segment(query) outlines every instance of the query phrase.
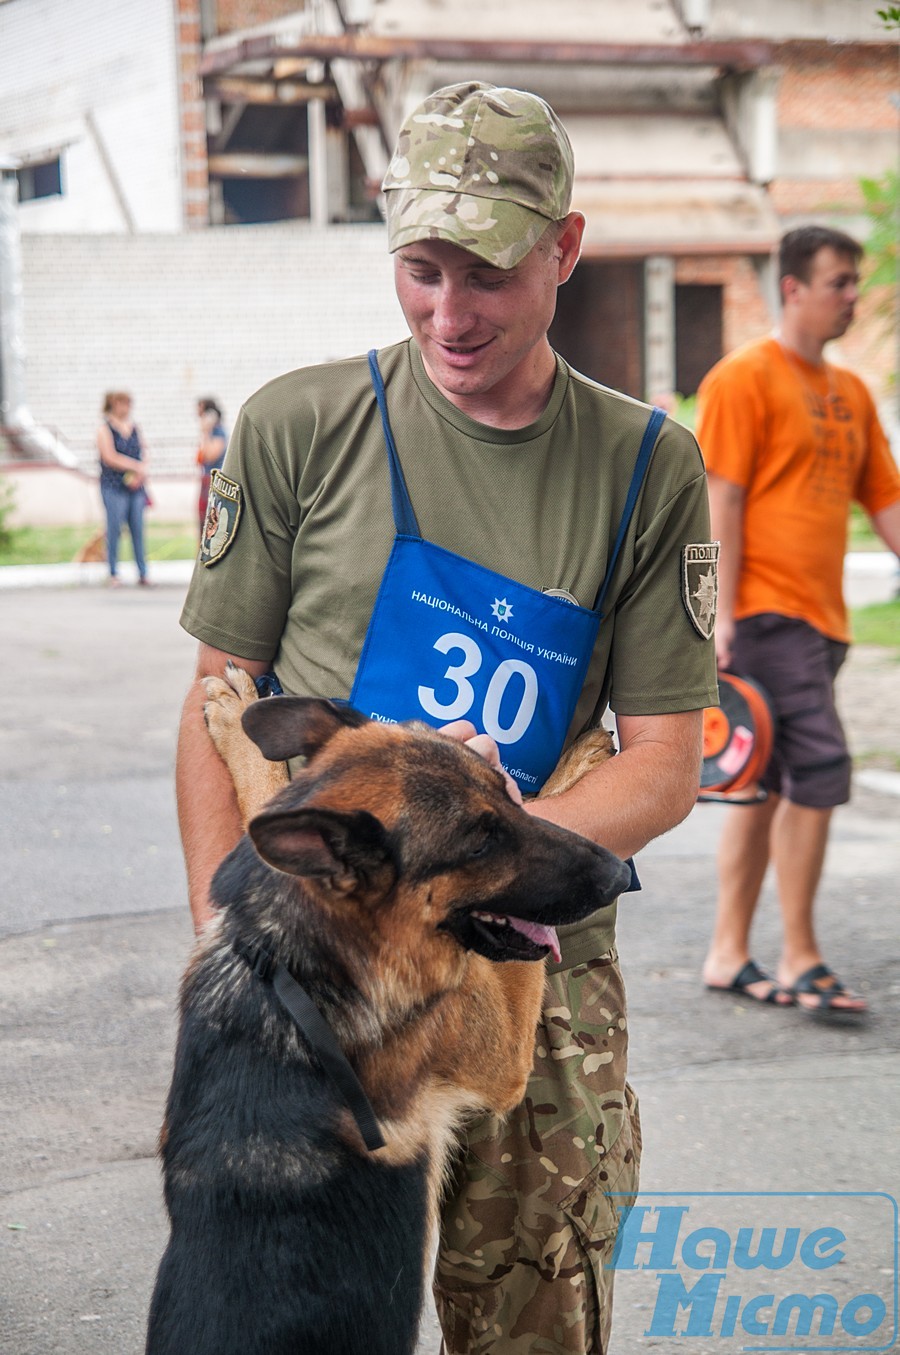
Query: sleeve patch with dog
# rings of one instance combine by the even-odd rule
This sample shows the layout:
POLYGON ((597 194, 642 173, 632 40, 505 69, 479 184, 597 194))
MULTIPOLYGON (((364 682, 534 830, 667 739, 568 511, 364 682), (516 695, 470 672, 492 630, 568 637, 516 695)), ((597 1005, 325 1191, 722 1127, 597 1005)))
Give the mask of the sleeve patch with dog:
POLYGON ((241 516, 242 496, 241 486, 218 470, 212 470, 210 489, 198 560, 205 566, 211 566, 219 561, 233 542, 241 516))
POLYGON ((717 597, 717 569, 720 546, 718 542, 689 544, 684 547, 682 553, 682 598, 690 620, 701 637, 708 640, 712 635, 715 621, 717 597))

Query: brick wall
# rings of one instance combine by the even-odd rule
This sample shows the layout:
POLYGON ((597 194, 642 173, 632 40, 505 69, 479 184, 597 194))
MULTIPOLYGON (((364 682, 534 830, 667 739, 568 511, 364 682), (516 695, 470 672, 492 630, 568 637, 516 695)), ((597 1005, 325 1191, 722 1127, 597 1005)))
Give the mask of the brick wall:
POLYGON ((776 209, 787 227, 817 214, 850 216, 860 211, 862 199, 857 180, 863 175, 877 176, 896 165, 900 117, 893 101, 898 87, 898 50, 896 44, 845 47, 824 44, 786 44, 778 49, 776 59, 783 72, 778 91, 779 169, 770 189, 776 209))
POLYGON ((201 27, 197 0, 174 0, 175 52, 178 75, 178 109, 182 191, 185 226, 189 229, 203 228, 209 224, 209 197, 206 116, 199 66, 201 51, 201 27))
POLYGON ((898 113, 891 100, 898 83, 898 44, 841 46, 829 43, 817 44, 783 44, 777 51, 776 60, 785 69, 779 90, 779 122, 781 126, 837 130, 860 127, 897 133, 898 113))
POLYGON ((93 467, 95 434, 104 389, 123 388, 133 392, 137 418, 159 468, 194 474, 197 398, 206 394, 219 398, 231 423, 244 399, 268 379, 299 366, 340 357, 394 341, 407 333, 394 292, 384 227, 363 225, 320 229, 304 223, 213 229, 179 236, 27 236, 23 238, 27 402, 37 421, 58 429, 86 467, 93 467))
POLYGON ((302 0, 241 0, 217 0, 216 11, 216 19, 217 29, 220 34, 228 33, 265 23, 304 8, 302 0))

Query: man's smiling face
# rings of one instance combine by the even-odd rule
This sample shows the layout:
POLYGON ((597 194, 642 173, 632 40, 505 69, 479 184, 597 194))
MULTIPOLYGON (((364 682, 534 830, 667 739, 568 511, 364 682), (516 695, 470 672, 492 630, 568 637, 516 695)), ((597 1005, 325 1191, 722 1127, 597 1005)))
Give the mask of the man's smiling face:
POLYGON ((567 278, 577 259, 581 231, 576 228, 577 241, 571 245, 571 227, 551 226, 540 242, 513 269, 498 269, 456 245, 440 240, 419 241, 399 249, 395 255, 395 283, 399 301, 430 376, 442 393, 462 410, 473 413, 493 397, 505 402, 518 383, 523 391, 532 389, 535 379, 546 380, 554 365, 546 335, 555 311, 557 286, 567 278))

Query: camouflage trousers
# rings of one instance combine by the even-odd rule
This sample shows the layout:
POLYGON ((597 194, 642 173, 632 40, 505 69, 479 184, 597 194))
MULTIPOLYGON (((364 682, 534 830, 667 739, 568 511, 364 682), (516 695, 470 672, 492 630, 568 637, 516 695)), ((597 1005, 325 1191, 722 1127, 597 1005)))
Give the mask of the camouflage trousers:
POLYGON ((627 1037, 624 988, 615 950, 593 961, 548 976, 533 1068, 524 1102, 503 1121, 491 1115, 471 1125, 443 1213, 433 1292, 449 1355, 606 1355, 611 1327, 613 1271, 604 1268, 611 1255, 619 1220, 617 1208, 632 1203, 638 1187, 640 1132, 637 1100, 626 1083, 627 1037))

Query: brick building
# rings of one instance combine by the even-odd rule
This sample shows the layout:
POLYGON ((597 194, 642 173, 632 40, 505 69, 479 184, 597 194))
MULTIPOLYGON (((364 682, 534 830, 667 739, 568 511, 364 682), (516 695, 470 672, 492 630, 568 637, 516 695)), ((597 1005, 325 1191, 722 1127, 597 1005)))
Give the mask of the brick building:
MULTIPOLYGON (((0 379, 14 367, 9 335, 25 354, 24 387, 33 417, 57 428, 82 461, 89 462, 100 392, 114 384, 135 390, 141 422, 164 467, 189 471, 195 397, 215 393, 231 413, 256 384, 281 370, 389 341, 404 331, 393 293, 376 193, 388 150, 405 109, 439 84, 471 77, 532 88, 553 102, 573 136, 577 169, 575 201, 589 220, 583 261, 561 298, 553 339, 576 367, 641 397, 675 389, 689 395, 719 355, 771 326, 776 294, 770 252, 783 228, 823 219, 865 236, 859 175, 879 175, 898 162, 898 49, 870 6, 834 0, 640 0, 555 0, 550 28, 545 0, 262 0, 0 0, 0 160, 18 183, 22 303, 7 301, 0 270, 0 379)), ((852 328, 839 350, 887 402, 894 342, 874 316, 852 328)))
MULTIPOLYGON (((577 365, 611 384, 643 396, 673 388, 691 394, 712 361, 770 324, 778 293, 770 262, 772 246, 784 228, 821 218, 865 236, 859 175, 878 176, 898 162, 898 47, 869 7, 832 0, 761 0, 739 7, 730 0, 564 0, 554 6, 552 26, 543 0, 362 0, 337 7, 322 4, 310 32, 285 5, 266 0, 219 0, 217 34, 208 37, 199 61, 207 100, 240 88, 241 74, 262 80, 301 78, 323 58, 322 78, 335 77, 331 126, 351 128, 357 140, 367 112, 390 146, 403 110, 436 85, 471 76, 535 89, 550 100, 567 122, 576 150, 576 201, 590 223, 576 284, 562 292, 554 341, 577 365), (363 77, 347 86, 349 70, 363 77)), ((862 323, 846 339, 843 352, 886 396, 894 349, 881 325, 862 323)), ((384 147, 359 144, 355 162, 371 184, 379 178, 384 147)))

